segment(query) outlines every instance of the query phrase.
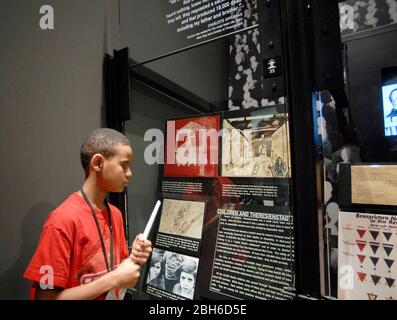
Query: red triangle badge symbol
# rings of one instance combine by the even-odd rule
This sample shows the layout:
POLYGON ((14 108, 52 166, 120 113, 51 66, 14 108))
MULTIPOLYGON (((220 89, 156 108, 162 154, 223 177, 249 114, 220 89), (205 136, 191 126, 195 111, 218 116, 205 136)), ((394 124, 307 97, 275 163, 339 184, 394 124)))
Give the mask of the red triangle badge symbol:
POLYGON ((361 282, 363 282, 364 281, 366 277, 366 273, 358 272, 358 275, 361 282))
POLYGON ((362 241, 356 241, 358 247, 361 252, 363 251, 366 245, 366 242, 362 241))
POLYGON ((357 256, 360 261, 362 265, 366 257, 365 255, 357 255, 357 256))
POLYGON ((357 229, 358 235, 359 233, 360 238, 364 238, 363 237, 366 231, 365 229, 357 229))

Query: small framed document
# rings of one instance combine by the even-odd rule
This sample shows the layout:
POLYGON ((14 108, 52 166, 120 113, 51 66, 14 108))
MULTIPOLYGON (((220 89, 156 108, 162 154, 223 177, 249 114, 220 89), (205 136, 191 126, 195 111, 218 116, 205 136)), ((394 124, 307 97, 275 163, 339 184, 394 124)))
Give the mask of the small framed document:
POLYGON ((351 165, 351 187, 352 203, 355 204, 384 205, 390 205, 394 206, 397 205, 397 165, 351 165))

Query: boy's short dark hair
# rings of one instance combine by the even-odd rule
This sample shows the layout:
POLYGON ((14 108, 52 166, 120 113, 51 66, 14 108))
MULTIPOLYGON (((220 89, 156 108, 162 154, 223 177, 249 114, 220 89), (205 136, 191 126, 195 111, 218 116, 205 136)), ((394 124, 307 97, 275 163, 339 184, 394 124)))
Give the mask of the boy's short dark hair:
POLYGON ((195 261, 191 260, 185 260, 182 264, 179 270, 180 273, 183 272, 190 274, 192 274, 196 279, 197 271, 197 264, 195 261))
POLYGON ((110 158, 116 154, 115 146, 118 144, 130 146, 130 142, 124 135, 117 131, 112 129, 106 128, 100 128, 102 129, 97 129, 90 133, 85 139, 81 147, 80 153, 81 163, 87 178, 88 172, 89 164, 92 158, 96 154, 101 154, 106 158, 110 158))

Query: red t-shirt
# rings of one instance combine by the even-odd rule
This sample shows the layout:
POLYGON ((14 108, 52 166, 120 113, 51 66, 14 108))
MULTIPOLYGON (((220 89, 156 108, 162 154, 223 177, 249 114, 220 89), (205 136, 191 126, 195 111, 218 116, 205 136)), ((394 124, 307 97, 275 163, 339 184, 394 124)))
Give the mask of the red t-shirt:
MULTIPOLYGON (((52 212, 47 219, 43 228, 37 249, 29 265, 24 274, 24 278, 32 280, 34 283, 32 287, 31 298, 35 298, 36 294, 35 287, 40 282, 48 284, 48 270, 53 271, 53 286, 65 289, 75 287, 94 281, 107 273, 107 269, 97 228, 89 206, 84 199, 77 193, 73 193, 68 199, 52 212)), ((112 222, 114 247, 114 265, 116 266, 128 256, 128 249, 125 237, 121 212, 114 205, 109 204, 112 222)), ((104 240, 109 262, 110 244, 110 235, 107 209, 102 211, 95 210, 104 240)), ((105 299, 104 294, 97 299, 105 299)))

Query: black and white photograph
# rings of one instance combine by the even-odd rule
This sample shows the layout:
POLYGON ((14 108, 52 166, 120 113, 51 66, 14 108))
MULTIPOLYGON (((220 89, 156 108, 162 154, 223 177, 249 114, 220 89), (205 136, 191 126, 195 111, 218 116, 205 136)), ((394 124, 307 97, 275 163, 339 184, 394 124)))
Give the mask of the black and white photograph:
POLYGON ((397 82, 396 84, 388 85, 382 87, 383 99, 384 121, 385 132, 385 136, 397 136, 397 82))
POLYGON ((193 299, 194 295, 197 272, 199 259, 192 257, 169 251, 162 250, 157 248, 153 248, 152 256, 150 261, 146 284, 169 293, 172 293, 187 299, 193 299))

